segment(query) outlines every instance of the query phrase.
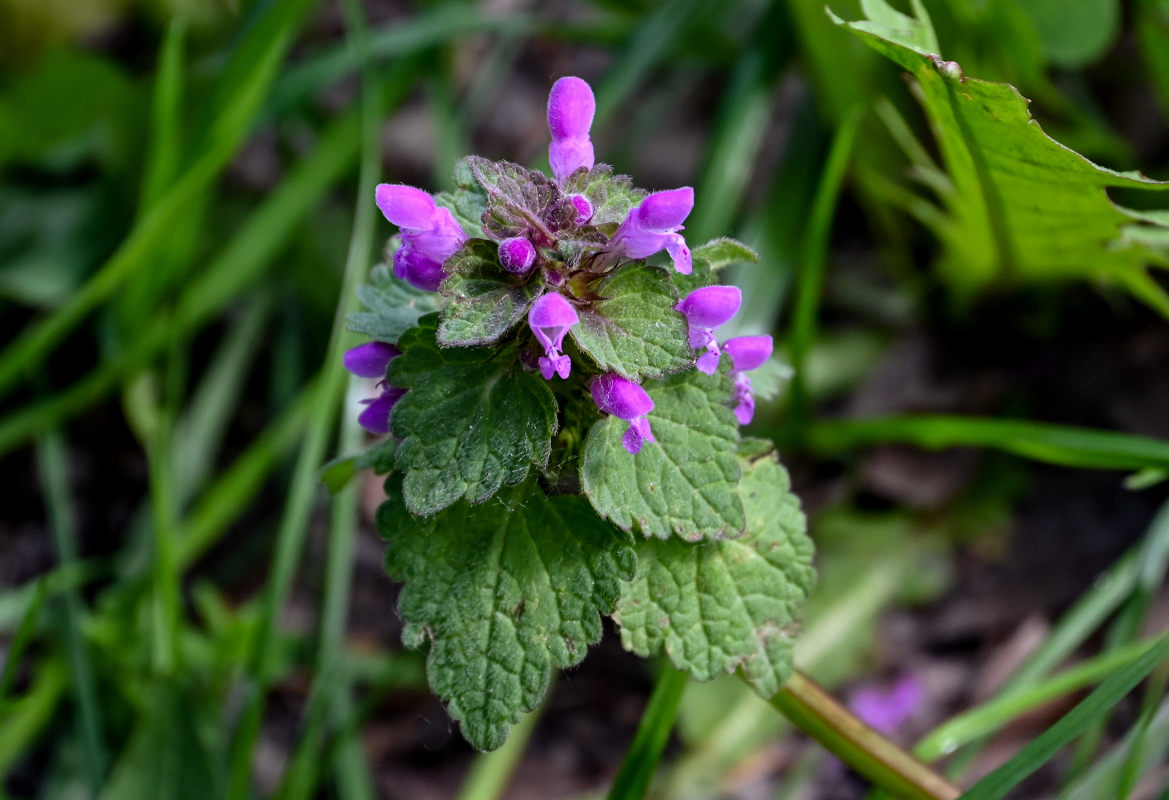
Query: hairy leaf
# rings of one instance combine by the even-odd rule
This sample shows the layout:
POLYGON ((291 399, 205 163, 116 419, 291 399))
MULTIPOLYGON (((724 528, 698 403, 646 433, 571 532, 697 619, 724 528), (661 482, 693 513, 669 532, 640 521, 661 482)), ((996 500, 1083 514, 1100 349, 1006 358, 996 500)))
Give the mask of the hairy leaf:
POLYGON ((440 348, 436 340, 437 315, 420 319, 419 326, 402 337, 400 346, 404 353, 391 361, 387 377, 392 385, 410 390, 394 405, 390 426, 401 441, 396 454, 396 468, 404 473, 403 496, 407 507, 415 514, 433 514, 463 497, 475 504, 489 499, 503 484, 515 484, 525 479, 530 465, 545 466, 550 453, 550 440, 556 429, 557 404, 544 379, 521 368, 515 347, 498 350, 482 348, 440 348))
POLYGON ((680 371, 694 364, 694 352, 689 343, 687 324, 683 315, 674 308, 679 300, 664 270, 635 261, 616 270, 599 282, 594 291, 601 298, 580 313, 580 322, 569 330, 576 344, 605 370, 614 371, 628 378, 638 381, 680 371))
POLYGON ((557 188, 545 174, 505 161, 493 161, 477 156, 469 156, 464 159, 478 184, 486 194, 487 204, 482 219, 483 229, 497 239, 524 235, 535 229, 543 229, 545 220, 560 195, 557 188))
POLYGON ((623 646, 643 657, 665 652, 677 668, 687 670, 702 681, 739 668, 761 696, 769 697, 777 692, 792 671, 793 646, 803 606, 815 578, 812 562, 813 548, 797 498, 791 493, 788 475, 772 453, 752 463, 744 459, 740 492, 746 512, 748 530, 742 538, 694 545, 676 539, 639 541, 637 578, 623 584, 614 619, 620 624, 623 646))
POLYGON ((564 184, 564 194, 580 194, 588 198, 593 207, 593 216, 589 223, 594 226, 617 224, 623 221, 631 209, 646 197, 646 192, 633 186, 631 178, 625 175, 614 175, 612 167, 606 164, 597 164, 591 170, 579 169, 567 178, 564 184))
POLYGON ((750 247, 732 238, 726 237, 720 237, 692 249, 692 255, 694 261, 703 260, 711 270, 718 270, 735 263, 758 263, 759 255, 750 247))
POLYGON ((349 329, 369 336, 374 340, 395 344, 404 332, 415 326, 422 315, 432 312, 437 308, 438 297, 433 293, 422 291, 394 277, 388 264, 379 264, 371 270, 368 283, 357 288, 358 298, 370 311, 353 313, 348 316, 349 329))
POLYGON ((435 201, 437 205, 448 208, 469 238, 483 238, 482 218, 487 206, 487 195, 477 182, 467 158, 463 158, 456 163, 454 174, 455 189, 450 192, 442 192, 435 195, 435 201))
POLYGON ((693 370, 645 387, 656 406, 647 416, 657 442, 645 442, 639 454, 631 455, 622 446, 622 437, 629 423, 610 416, 594 424, 587 437, 582 458, 581 475, 583 490, 599 514, 629 531, 635 524, 646 537, 665 538, 675 535, 689 541, 739 536, 746 527, 742 502, 736 489, 741 471, 735 452, 739 440, 738 425, 728 406, 732 383, 724 372, 710 377, 693 370))
POLYGON ((679 294, 685 295, 695 289, 715 283, 715 272, 734 263, 758 263, 758 254, 748 246, 729 237, 720 237, 692 249, 692 272, 687 275, 671 271, 670 275, 672 282, 679 294))
POLYGON ((1165 263, 1164 254, 1151 246, 1141 230, 1166 228, 1156 217, 1134 215, 1112 203, 1105 189, 1111 187, 1163 190, 1169 186, 1134 173, 1117 172, 1099 166, 1048 137, 1028 112, 1028 101, 1011 85, 964 77, 960 65, 942 58, 929 18, 919 1, 913 2, 914 17, 898 13, 881 0, 871 0, 863 5, 869 19, 844 24, 879 52, 911 72, 918 85, 918 95, 931 122, 946 169, 944 177, 926 163, 917 167, 931 174, 947 213, 936 213, 920 203, 910 206, 924 223, 931 226, 945 246, 939 266, 953 287, 966 294, 992 282, 1011 283, 1090 278, 1119 283, 1169 317, 1169 297, 1147 277, 1146 264, 1165 263))
POLYGON ((636 560, 627 535, 597 518, 582 498, 571 496, 548 498, 530 481, 473 510, 463 502, 430 518, 413 517, 393 498, 378 509, 378 528, 389 541, 386 566, 391 576, 406 583, 399 600, 399 612, 406 624, 402 640, 412 648, 430 642, 427 672, 432 688, 447 702, 449 712, 473 745, 486 751, 501 746, 520 713, 534 709, 547 690, 551 669, 575 665, 602 633, 600 615, 612 612, 620 582, 633 576, 636 560))
POLYGON ((438 341, 444 346, 461 346, 489 344, 497 341, 524 316, 539 290, 540 283, 510 273, 498 263, 497 244, 483 239, 470 239, 443 264, 450 276, 441 284, 441 293, 452 300, 444 309, 438 331, 438 341))

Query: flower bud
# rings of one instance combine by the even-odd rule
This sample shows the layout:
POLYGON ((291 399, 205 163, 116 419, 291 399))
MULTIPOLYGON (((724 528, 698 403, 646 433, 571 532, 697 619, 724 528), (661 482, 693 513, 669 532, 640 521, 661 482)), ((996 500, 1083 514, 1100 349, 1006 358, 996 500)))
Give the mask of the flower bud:
POLYGON ((401 354, 398 348, 387 343, 376 341, 372 341, 347 350, 343 357, 343 364, 345 369, 357 377, 384 379, 390 360, 401 354))
POLYGON ((527 238, 521 237, 511 237, 500 242, 498 250, 500 262, 505 269, 513 274, 522 275, 529 271, 534 263, 536 256, 535 248, 527 238))

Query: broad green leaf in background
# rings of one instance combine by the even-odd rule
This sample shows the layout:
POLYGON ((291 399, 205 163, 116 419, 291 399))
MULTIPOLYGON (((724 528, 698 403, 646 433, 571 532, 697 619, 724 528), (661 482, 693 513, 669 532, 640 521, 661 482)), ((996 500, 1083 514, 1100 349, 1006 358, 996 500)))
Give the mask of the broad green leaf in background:
POLYGON ((418 326, 400 338, 401 355, 391 361, 387 376, 392 385, 410 390, 394 405, 391 421, 395 436, 401 439, 395 466, 404 473, 403 496, 406 506, 415 514, 433 514, 465 496, 472 504, 488 500, 502 485, 520 483, 532 465, 544 467, 550 454, 552 436, 557 428, 557 403, 542 377, 521 367, 514 347, 497 352, 486 348, 441 348, 435 339, 437 315, 422 318, 418 326))
POLYGON ((1106 188, 1164 190, 1169 186, 1134 173, 1123 173, 1100 167, 1048 137, 1029 113, 1027 101, 1013 86, 964 77, 961 66, 942 57, 927 14, 919 0, 913 1, 914 17, 898 13, 881 0, 869 0, 863 4, 868 20, 847 23, 836 19, 881 53, 912 73, 944 161, 947 175, 933 175, 947 214, 918 214, 944 244, 938 268, 958 294, 969 294, 991 283, 1018 283, 1090 278, 1119 284, 1169 317, 1169 298, 1144 271, 1150 263, 1169 264, 1164 251, 1148 244, 1169 226, 1155 215, 1135 215, 1110 201, 1106 188))
POLYGON ((432 688, 447 702, 450 715, 459 722, 468 741, 484 751, 499 747, 522 712, 534 710, 547 689, 552 669, 576 665, 602 633, 600 615, 612 612, 621 581, 633 577, 636 559, 628 536, 595 516, 582 498, 568 496, 549 498, 532 482, 507 490, 484 506, 473 509, 463 502, 431 518, 414 517, 394 498, 380 506, 377 527, 389 541, 386 566, 391 576, 404 582, 398 610, 406 623, 402 641, 411 648, 430 642, 427 672, 432 688))
POLYGON ((444 267, 450 275, 442 284, 440 292, 452 300, 443 310, 437 336, 442 346, 463 346, 491 344, 497 341, 525 316, 542 283, 506 271, 498 261, 496 243, 483 239, 470 239, 444 263, 444 267))
POLYGON ((1016 0, 1018 8, 1028 17, 1038 33, 1044 51, 1051 63, 1064 67, 1082 66, 1102 55, 1119 33, 1120 9, 1118 0, 1077 0, 1070 2, 1063 0, 1016 0))
POLYGON ((580 312, 580 323, 570 328, 570 335, 579 347, 605 370, 614 371, 636 381, 681 371, 694 364, 694 351, 689 344, 686 319, 674 308, 678 301, 666 272, 660 268, 634 262, 616 270, 600 281, 593 290, 600 299, 580 312))
POLYGON ((619 624, 624 647, 644 657, 666 652, 674 665, 703 681, 739 668, 761 696, 769 697, 778 691, 793 669, 792 654, 803 606, 816 576, 811 564, 813 548, 797 498, 791 493, 788 475, 771 452, 752 463, 744 459, 739 491, 746 511, 747 533, 739 539, 697 544, 649 539, 638 543, 638 575, 624 584, 614 617, 619 624))
POLYGON ((737 490, 741 469, 735 454, 739 440, 738 423, 728 407, 732 383, 726 374, 707 376, 694 370, 645 387, 656 406, 647 416, 657 442, 646 441, 638 454, 630 455, 623 446, 622 437, 629 424, 612 416, 595 423, 588 433, 582 458, 581 475, 583 491, 599 514, 627 530, 636 526, 644 536, 667 539, 674 535, 689 541, 735 537, 742 533, 746 525, 741 498, 737 490))
POLYGON ((110 780, 101 795, 101 800, 131 800, 148 797, 164 800, 194 800, 214 795, 219 782, 212 768, 212 760, 198 727, 200 717, 190 689, 167 683, 159 682, 149 687, 145 693, 142 711, 130 740, 114 767, 110 780))
POLYGON ((349 329, 366 335, 377 341, 396 343, 403 333, 416 326, 420 317, 435 310, 437 306, 437 294, 415 288, 405 281, 394 277, 389 266, 392 254, 387 253, 387 263, 376 266, 370 271, 369 282, 359 287, 357 292, 359 299, 370 311, 352 313, 348 317, 349 329))

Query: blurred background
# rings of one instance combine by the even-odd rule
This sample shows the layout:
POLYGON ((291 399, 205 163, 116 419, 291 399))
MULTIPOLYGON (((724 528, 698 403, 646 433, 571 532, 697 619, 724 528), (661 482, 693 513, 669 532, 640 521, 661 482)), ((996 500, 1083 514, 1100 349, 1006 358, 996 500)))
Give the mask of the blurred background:
MULTIPOLYGON (((0 795, 12 798, 601 797, 619 766, 660 666, 624 654, 612 629, 497 758, 473 754, 426 687, 422 654, 401 650, 395 595, 371 521, 382 487, 366 472, 332 495, 320 478, 325 462, 363 447, 353 418, 369 387, 350 383, 339 366, 356 285, 393 231, 372 205, 376 181, 448 189, 454 161, 470 152, 546 168, 545 97, 557 76, 583 76, 597 91, 596 155, 650 190, 694 185, 698 200, 685 232, 691 244, 732 234, 762 254, 731 277, 745 290, 739 331, 772 331, 798 377, 775 402, 762 403, 750 432, 776 440, 809 514, 820 574, 798 655, 801 666, 909 745, 955 713, 1025 685, 1040 686, 1069 659, 1115 659, 1143 635, 1169 627, 1164 577, 1169 517, 1157 517, 1169 464, 1169 304, 1155 275, 1138 290, 1109 278, 1091 252, 1058 276, 987 262, 972 238, 944 239, 948 191, 933 134, 902 70, 829 19, 822 0, 595 0, 588 2, 328 0, 0 0, 0 767, 0 795)), ((1104 166, 1169 180, 1169 4, 1162 0, 926 0, 944 54, 970 76, 1016 85, 1047 134, 1104 166)), ((689 688, 654 791, 658 797, 864 798, 866 787, 732 679, 689 688)), ((1096 798, 1105 752, 1130 766, 1132 797, 1153 797, 1165 782, 1169 724, 1162 684, 1123 702, 1018 796, 1096 798)), ((954 766, 967 779, 984 773, 1071 707, 1066 688, 1053 704, 1000 718, 954 766)), ((1166 209, 1169 195, 1146 193, 1124 204, 1166 209)), ((849 21, 862 15, 857 1, 833 0, 832 10, 849 21)))

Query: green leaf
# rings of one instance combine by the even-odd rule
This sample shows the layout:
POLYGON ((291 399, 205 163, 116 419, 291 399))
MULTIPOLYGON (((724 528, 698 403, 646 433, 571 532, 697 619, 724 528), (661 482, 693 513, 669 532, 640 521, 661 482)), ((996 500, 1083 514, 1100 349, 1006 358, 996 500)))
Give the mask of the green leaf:
POLYGON ((363 452, 353 455, 338 457, 328 462, 321 468, 319 476, 331 494, 339 493, 361 470, 372 469, 375 474, 382 475, 393 470, 397 441, 392 437, 388 437, 363 452))
POLYGON ((745 528, 743 505, 736 488, 742 471, 734 453, 739 440, 738 425, 728 406, 732 385, 726 374, 711 376, 693 371, 645 386, 656 407, 647 416, 657 442, 645 442, 639 454, 632 455, 623 448, 622 437, 629 423, 611 416, 595 423, 589 432, 582 457, 581 476, 583 490, 599 514, 629 531, 636 525, 645 536, 667 539, 673 534, 690 541, 738 536, 745 528))
POLYGON ((510 273, 499 264, 496 243, 483 239, 470 239, 444 263, 444 267, 450 275, 442 283, 441 292, 452 299, 442 313, 442 320, 438 329, 438 341, 444 346, 464 346, 489 344, 497 341, 523 317, 539 291, 540 283, 510 273))
POLYGON ((604 164, 597 164, 590 170, 579 169, 567 178, 563 188, 564 194, 580 194, 585 196, 593 206, 593 214, 589 225, 596 226, 618 224, 623 221, 631 209, 644 199, 646 192, 634 186, 630 177, 625 175, 615 175, 611 166, 604 164))
POLYGON ((533 229, 544 230, 543 222, 560 196, 555 184, 544 174, 507 161, 494 162, 478 156, 468 156, 463 160, 486 195, 486 210, 482 218, 483 230, 498 239, 527 234, 533 229))
POLYGON ((580 322, 569 330, 577 345, 605 371, 613 371, 636 381, 681 371, 694 365, 695 355, 688 339, 688 328, 684 316, 674 308, 678 300, 665 270, 638 262, 632 262, 610 273, 593 290, 600 299, 593 302, 590 308, 579 310, 580 322))
POLYGON ((695 261, 702 260, 712 270, 718 270, 730 265, 738 263, 758 263, 759 255, 750 247, 732 238, 726 237, 720 237, 692 249, 692 256, 695 261))
POLYGON ((402 641, 411 648, 430 642, 426 671, 433 690, 447 702, 449 711, 473 746, 486 750, 500 747, 520 713, 534 709, 547 690, 551 669, 576 665, 602 633, 600 616, 614 608, 620 582, 635 574, 634 554, 627 535, 598 519, 579 496, 561 496, 549 499, 533 482, 508 490, 479 509, 461 504, 430 518, 413 518, 397 500, 386 501, 378 512, 378 528, 388 540, 387 569, 391 576, 406 583, 399 600, 399 612, 406 624, 402 641))
MULTIPOLYGON (((914 1, 915 17, 900 15, 881 0, 869 0, 863 5, 869 20, 843 23, 873 48, 911 72, 921 89, 917 93, 934 131, 948 175, 934 177, 947 213, 922 212, 917 216, 932 228, 944 245, 938 267, 956 291, 967 295, 991 283, 1011 284, 1072 279, 1098 279, 1118 284, 1169 315, 1169 303, 1151 302, 1151 295, 1134 289, 1149 263, 1164 263, 1164 257, 1126 228, 1132 219, 1109 199, 1106 187, 1163 190, 1169 186, 1134 173, 1123 173, 1100 167, 1047 136, 1028 111, 1028 102, 1013 86, 965 77, 958 63, 942 60, 927 13, 914 1)), ((1144 224, 1156 230, 1167 226, 1150 218, 1144 224)), ((915 198, 915 208, 924 208, 915 198)))
POLYGON ((394 406, 390 424, 400 441, 395 466, 404 473, 403 495, 407 506, 415 514, 433 514, 465 496, 472 504, 486 501, 504 484, 518 484, 527 475, 530 464, 542 468, 549 458, 551 437, 557 431, 557 404, 545 381, 537 374, 523 370, 514 346, 499 351, 483 348, 440 348, 435 337, 437 315, 420 319, 419 326, 403 336, 399 345, 404 353, 391 361, 388 373, 389 383, 409 390, 394 406))
MULTIPOLYGON (((404 332, 416 326, 420 317, 435 310, 438 304, 437 294, 418 289, 406 282, 395 278, 388 264, 379 264, 371 270, 368 283, 359 287, 357 291, 359 299, 370 311, 353 313, 348 316, 349 329, 369 336, 374 340, 395 344, 404 332)), ((392 254, 387 252, 387 263, 391 260, 392 254)))
POLYGON ((1030 20, 1038 34, 1044 53, 1053 64, 1064 67, 1082 66, 1102 55, 1115 39, 1119 29, 1120 11, 1118 0, 1078 0, 1072 4, 1058 0, 1016 0, 1018 7, 1030 20))
POLYGON ((751 381, 754 396, 758 399, 770 401, 776 398, 783 387, 793 376, 794 372, 791 366, 772 357, 754 370, 747 374, 751 381))
POLYGON ((435 204, 449 209, 469 238, 484 238, 482 226, 482 218, 487 208, 487 196, 475 179, 467 158, 462 158, 456 165, 454 172, 455 191, 449 192, 442 192, 435 195, 435 204))
POLYGON ((685 295, 695 289, 715 283, 715 272, 734 263, 756 263, 759 255, 748 246, 729 237, 721 237, 692 249, 692 270, 690 274, 684 275, 671 270, 670 275, 673 284, 680 295, 685 295))
POLYGON ((101 800, 132 800, 147 797, 163 800, 194 800, 216 795, 217 782, 208 751, 197 727, 201 715, 188 690, 176 685, 159 682, 147 688, 142 714, 128 743, 113 770, 110 780, 101 795, 101 800))
POLYGON ((637 543, 639 572, 634 580, 624 583, 614 618, 620 626, 623 646, 643 657, 665 652, 675 666, 703 681, 738 668, 761 696, 770 697, 778 691, 793 669, 792 654, 803 606, 816 577, 811 564, 813 548, 797 498, 791 493, 788 475, 772 453, 752 463, 745 461, 740 490, 747 517, 747 532, 742 538, 695 545, 677 540, 647 540, 637 543))

